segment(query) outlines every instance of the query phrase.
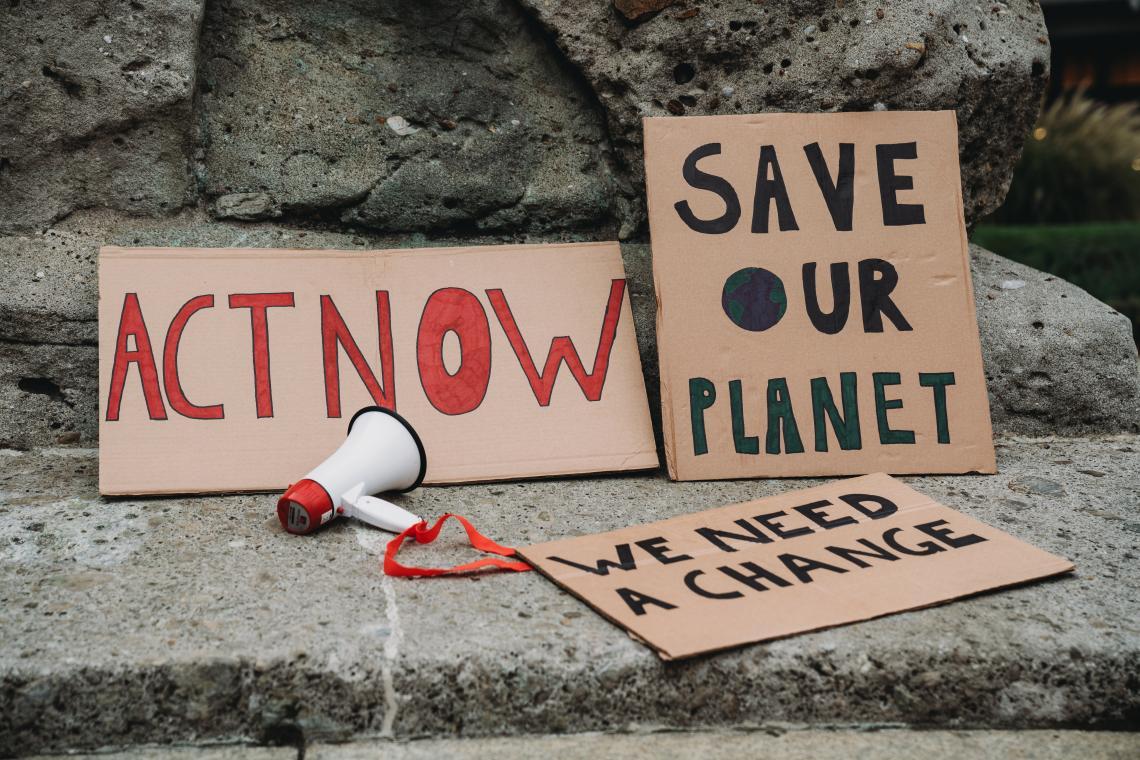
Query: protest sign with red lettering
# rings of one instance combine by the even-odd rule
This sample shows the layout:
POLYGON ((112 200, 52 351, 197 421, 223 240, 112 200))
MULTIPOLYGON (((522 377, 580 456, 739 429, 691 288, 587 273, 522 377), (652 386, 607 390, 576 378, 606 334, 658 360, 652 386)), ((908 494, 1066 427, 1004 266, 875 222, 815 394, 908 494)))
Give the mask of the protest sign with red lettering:
POLYGON ((100 257, 100 491, 107 494, 275 490, 302 476, 338 446, 354 411, 370 404, 397 410, 417 428, 428 454, 427 482, 456 482, 656 467, 658 463, 619 247, 615 242, 382 251, 103 248, 100 257))

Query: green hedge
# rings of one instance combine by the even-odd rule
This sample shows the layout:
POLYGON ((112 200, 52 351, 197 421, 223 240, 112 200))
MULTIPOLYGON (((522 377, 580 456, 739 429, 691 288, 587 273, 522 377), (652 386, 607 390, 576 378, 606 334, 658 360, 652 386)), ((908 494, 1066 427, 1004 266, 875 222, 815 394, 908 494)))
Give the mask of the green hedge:
POLYGON ((1127 316, 1132 320, 1134 334, 1140 341, 1140 223, 1014 226, 981 224, 974 231, 972 242, 1014 260, 1061 277, 1079 286, 1127 316))

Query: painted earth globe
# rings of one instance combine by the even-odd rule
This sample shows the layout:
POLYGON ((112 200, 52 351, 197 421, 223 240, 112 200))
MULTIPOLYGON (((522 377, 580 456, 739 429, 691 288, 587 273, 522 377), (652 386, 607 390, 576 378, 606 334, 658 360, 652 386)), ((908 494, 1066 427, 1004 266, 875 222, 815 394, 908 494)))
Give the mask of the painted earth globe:
POLYGON ((722 308, 732 322, 743 329, 751 331, 763 331, 775 325, 783 316, 787 308, 787 299, 783 283, 775 274, 763 268, 749 267, 733 273, 725 282, 722 295, 722 308))

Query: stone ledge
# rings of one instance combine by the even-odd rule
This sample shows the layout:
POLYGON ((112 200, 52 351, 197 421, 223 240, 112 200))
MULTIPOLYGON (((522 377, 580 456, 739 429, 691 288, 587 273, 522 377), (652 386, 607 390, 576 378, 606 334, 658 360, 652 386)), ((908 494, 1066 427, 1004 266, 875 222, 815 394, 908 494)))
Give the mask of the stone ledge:
MULTIPOLYGON (((168 742, 251 741, 262 743, 336 741, 383 733, 403 738, 756 726, 774 721, 818 724, 887 723, 949 728, 1137 727, 1140 711, 1134 676, 1140 669, 1140 632, 1134 623, 1140 582, 1139 436, 1094 439, 998 439, 999 476, 909 477, 906 481, 953 507, 1077 563, 1076 575, 946 605, 668 665, 535 573, 429 580, 390 579, 378 567, 386 534, 341 522, 306 540, 283 534, 275 520, 272 495, 101 500, 96 492, 96 451, 65 448, 0 454, 0 599, 5 635, 0 654, 0 745, 18 754, 168 742)), ((813 484, 812 480, 670 483, 658 474, 421 489, 405 498, 409 508, 428 516, 456 510, 505 543, 525 543, 634 524, 813 484)), ((448 565, 470 555, 453 532, 434 545, 408 548, 410 562, 448 565)))
POLYGON ((555 735, 496 739, 418 741, 405 743, 381 742, 359 742, 341 745, 317 745, 306 750, 308 760, 360 760, 377 757, 379 753, 392 760, 425 760, 442 757, 462 760, 551 757, 567 760, 678 758, 780 760, 891 760, 902 757, 951 757, 990 758, 1031 757, 1037 760, 1066 760, 1078 755, 1085 760, 1122 760, 1140 753, 1140 736, 1124 733, 1067 731, 922 731, 891 729, 879 730, 789 730, 773 727, 747 732, 731 731, 555 735))
MULTIPOLYGON (((562 760, 632 759, 701 757, 710 760, 748 757, 760 760, 846 760, 854 756, 866 760, 890 760, 901 757, 965 757, 1001 760, 1011 757, 1030 757, 1040 760, 1066 760, 1078 755, 1085 760, 1126 760, 1140 754, 1140 735, 1133 733, 1073 731, 920 731, 883 727, 805 729, 801 727, 769 726, 755 731, 646 732, 615 734, 590 733, 483 739, 453 739, 398 742, 387 740, 364 740, 341 744, 320 744, 307 747, 304 756, 310 760, 371 760, 380 756, 391 760, 432 760, 443 757, 464 760, 556 757, 562 760)), ((109 754, 69 755, 78 760, 288 760, 299 757, 296 748, 233 746, 142 747, 109 754)))

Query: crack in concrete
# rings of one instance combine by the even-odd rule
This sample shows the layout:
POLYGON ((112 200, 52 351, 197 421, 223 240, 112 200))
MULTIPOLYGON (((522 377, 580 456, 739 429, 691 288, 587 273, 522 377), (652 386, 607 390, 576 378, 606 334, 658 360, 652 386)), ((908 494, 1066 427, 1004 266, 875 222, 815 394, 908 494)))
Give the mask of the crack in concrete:
POLYGON ((384 692, 385 710, 381 730, 381 736, 394 738, 394 725, 399 706, 397 693, 395 689, 393 672, 395 663, 399 655, 399 648, 403 638, 403 632, 400 622, 395 589, 391 578, 385 574, 381 584, 385 597, 385 608, 390 630, 384 645, 384 660, 381 673, 384 692))
MULTIPOLYGON (((399 656, 403 635, 396 595, 396 591, 391 577, 384 575, 380 583, 385 599, 385 614, 388 626, 388 635, 384 642, 381 675, 385 708, 380 733, 381 737, 394 738, 394 725, 399 709, 399 697, 394 684, 394 665, 399 656)), ((354 525, 354 534, 358 544, 368 553, 377 557, 382 556, 389 536, 374 529, 359 525, 354 525)))

